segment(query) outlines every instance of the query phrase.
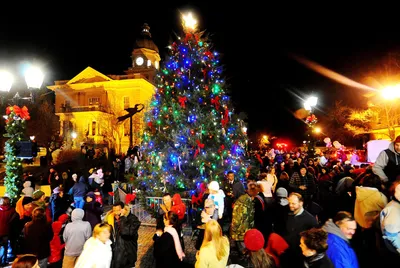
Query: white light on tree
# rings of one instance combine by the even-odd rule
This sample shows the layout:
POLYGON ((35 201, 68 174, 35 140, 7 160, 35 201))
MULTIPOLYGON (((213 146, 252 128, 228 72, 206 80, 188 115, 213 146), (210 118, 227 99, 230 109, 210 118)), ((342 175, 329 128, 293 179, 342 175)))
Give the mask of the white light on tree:
POLYGON ((0 71, 0 91, 5 92, 9 92, 13 83, 14 79, 12 74, 6 71, 0 71))
POLYGON ((29 88, 34 88, 38 89, 41 88, 44 79, 44 75, 43 73, 39 68, 31 66, 25 72, 25 80, 28 87, 29 88))
POLYGON ((247 131, 247 127, 242 127, 243 134, 244 133, 248 132, 247 131))
POLYGON ((191 12, 190 12, 186 15, 182 15, 183 23, 184 23, 184 27, 189 30, 194 30, 196 29, 197 21, 193 16, 191 12))
POLYGON ((71 136, 73 139, 77 138, 77 133, 76 132, 73 132, 72 131, 71 136))
POLYGON ((30 136, 30 140, 33 141, 35 138, 35 136, 30 136))

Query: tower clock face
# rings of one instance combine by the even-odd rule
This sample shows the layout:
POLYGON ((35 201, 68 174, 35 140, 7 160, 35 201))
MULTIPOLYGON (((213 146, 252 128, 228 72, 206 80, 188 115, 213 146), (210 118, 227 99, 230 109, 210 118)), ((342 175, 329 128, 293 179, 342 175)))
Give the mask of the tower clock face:
POLYGON ((137 57, 135 61, 138 66, 139 66, 143 65, 144 61, 143 57, 137 57))

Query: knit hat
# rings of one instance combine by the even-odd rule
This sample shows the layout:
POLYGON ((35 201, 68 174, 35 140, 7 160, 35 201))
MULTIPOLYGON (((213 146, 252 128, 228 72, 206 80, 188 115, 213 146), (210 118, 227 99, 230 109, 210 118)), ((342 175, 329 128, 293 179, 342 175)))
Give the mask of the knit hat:
POLYGON ((265 241, 263 236, 261 232, 256 229, 251 229, 247 231, 244 236, 244 242, 246 249, 250 250, 251 251, 257 251, 263 248, 265 241))
POLYGON ((92 190, 91 192, 89 192, 85 195, 88 197, 92 197, 90 198, 95 199, 95 194, 92 190))
POLYGON ((276 192, 276 196, 279 197, 288 197, 288 191, 284 188, 281 187, 277 189, 276 192))
POLYGON ((33 199, 31 197, 25 196, 24 197, 22 201, 22 205, 26 205, 27 204, 32 203, 33 199))
POLYGON ((40 190, 35 190, 37 191, 33 192, 32 196, 33 200, 37 200, 39 199, 44 195, 46 194, 44 192, 40 190))
POLYGON ((400 143, 400 134, 399 137, 398 135, 394 141, 394 143, 400 143))
POLYGON ((211 190, 215 191, 219 191, 219 185, 217 181, 213 181, 208 185, 208 189, 211 190))

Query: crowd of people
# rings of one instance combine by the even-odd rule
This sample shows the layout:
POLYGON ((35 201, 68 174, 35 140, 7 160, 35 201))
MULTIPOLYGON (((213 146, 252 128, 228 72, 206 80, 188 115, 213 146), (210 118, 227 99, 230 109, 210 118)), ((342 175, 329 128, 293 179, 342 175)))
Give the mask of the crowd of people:
POLYGON ((110 268, 136 267, 137 251, 138 230, 141 224, 138 218, 132 213, 129 205, 121 202, 113 202, 107 196, 113 192, 108 192, 107 184, 111 184, 110 172, 103 173, 102 168, 88 170, 88 175, 65 172, 60 176, 55 169, 51 168, 49 172, 48 180, 43 183, 43 179, 35 179, 33 174, 24 174, 24 182, 20 197, 14 207, 8 197, 1 197, 0 202, 0 245, 2 249, 0 266, 7 266, 14 258, 13 267, 27 267, 80 268, 93 267, 110 268), (42 187, 47 184, 52 193, 50 197, 46 197, 42 187), (104 209, 105 205, 113 206, 106 214, 104 209), (32 256, 36 258, 35 262, 32 256))
MULTIPOLYGON (((258 167, 249 168, 245 178, 239 179, 233 171, 228 171, 223 181, 200 182, 192 198, 191 207, 186 206, 179 193, 164 193, 162 205, 157 209, 153 253, 156 267, 252 267, 259 268, 282 267, 336 267, 341 268, 386 266, 400 262, 400 135, 387 149, 381 152, 375 164, 352 165, 348 159, 330 159, 328 155, 312 157, 296 152, 282 154, 258 167), (192 235, 195 239, 196 263, 186 261, 183 229, 188 216, 191 220, 192 235)), ((50 173, 48 181, 53 194, 47 199, 43 191, 34 189, 36 181, 28 174, 24 179, 24 190, 15 207, 11 205, 9 197, 2 197, 0 208, 0 243, 6 253, 9 245, 15 257, 13 267, 122 267, 135 267, 138 248, 138 231, 141 223, 126 204, 119 202, 110 202, 111 209, 103 218, 104 206, 108 201, 104 187, 111 172, 103 173, 102 169, 92 170, 90 177, 66 172, 60 178, 54 168, 50 173)), ((7 254, 2 254, 2 263, 8 263, 7 254)))

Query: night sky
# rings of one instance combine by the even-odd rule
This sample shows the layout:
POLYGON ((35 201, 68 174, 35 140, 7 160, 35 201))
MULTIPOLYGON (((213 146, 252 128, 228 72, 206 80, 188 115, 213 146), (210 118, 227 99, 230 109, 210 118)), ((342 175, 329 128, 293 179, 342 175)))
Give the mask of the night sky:
POLYGON ((317 116, 321 118, 328 112, 334 102, 341 99, 350 104, 360 104, 365 91, 345 86, 330 80, 306 68, 287 55, 294 54, 303 56, 359 82, 376 69, 388 53, 399 51, 400 33, 396 16, 391 16, 389 6, 382 20, 382 15, 375 6, 368 10, 346 6, 295 6, 284 2, 279 6, 260 7, 258 2, 246 1, 237 4, 213 5, 214 1, 201 1, 201 4, 188 2, 171 6, 169 2, 140 4, 113 1, 103 5, 98 2, 90 7, 59 2, 59 6, 49 5, 34 8, 26 6, 21 9, 11 9, 0 17, 0 67, 9 69, 22 77, 18 72, 25 61, 42 63, 46 71, 45 85, 53 84, 54 80, 69 80, 89 65, 104 74, 122 74, 131 64, 130 57, 134 41, 139 36, 143 23, 149 23, 153 39, 160 49, 160 57, 164 59, 167 46, 177 33, 181 31, 180 11, 192 10, 199 19, 199 27, 209 34, 216 50, 223 55, 222 62, 236 112, 244 112, 248 115, 249 133, 253 137, 265 134, 292 139, 295 143, 303 140, 305 124, 293 117, 292 112, 302 107, 302 98, 313 93, 319 97, 317 116))

